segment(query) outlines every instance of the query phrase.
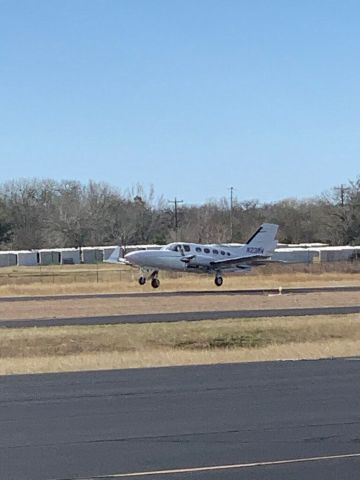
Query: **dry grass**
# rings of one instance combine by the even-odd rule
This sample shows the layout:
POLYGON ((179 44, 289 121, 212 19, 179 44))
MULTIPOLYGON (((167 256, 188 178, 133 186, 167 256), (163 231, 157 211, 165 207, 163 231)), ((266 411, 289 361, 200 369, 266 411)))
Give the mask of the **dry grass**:
MULTIPOLYGON (((136 269, 100 264, 102 265, 68 265, 44 267, 17 267, 1 268, 0 273, 0 296, 11 295, 30 295, 76 293, 93 293, 139 291, 140 287, 137 283, 138 273, 136 269)), ((288 265, 256 268, 250 273, 241 275, 229 275, 225 277, 224 288, 228 289, 251 288, 270 288, 317 285, 360 285, 360 262, 351 264, 305 265, 288 265)), ((213 276, 161 272, 162 290, 201 290, 214 289, 213 276)), ((147 284, 142 290, 151 290, 151 286, 147 284)))
POLYGON ((314 358, 360 355, 360 314, 346 316, 277 318, 270 319, 206 321, 189 323, 104 326, 84 327, 65 327, 42 329, 2 330, 0 340, 0 374, 87 370, 100 369, 149 367, 154 366, 200 364, 287 359, 314 358))
POLYGON ((5 302, 1 303, 0 319, 4 320, 19 319, 34 319, 78 317, 112 315, 180 312, 199 311, 222 311, 256 309, 263 309, 332 306, 344 306, 359 305, 360 296, 359 292, 339 292, 335 295, 328 292, 320 292, 304 294, 264 295, 221 295, 220 289, 215 296, 211 296, 198 294, 193 296, 184 295, 180 296, 160 296, 155 293, 149 297, 91 298, 82 298, 62 300, 53 299, 44 301, 29 300, 25 302, 21 301, 5 302))

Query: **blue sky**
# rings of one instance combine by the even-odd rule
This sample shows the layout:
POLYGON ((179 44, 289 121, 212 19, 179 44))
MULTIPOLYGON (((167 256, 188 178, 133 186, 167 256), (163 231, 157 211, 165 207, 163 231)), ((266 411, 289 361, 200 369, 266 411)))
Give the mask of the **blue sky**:
POLYGON ((237 198, 271 201, 289 197, 308 198, 360 175, 360 1, 308 0, 216 0, 0 0, 0 182, 21 177, 32 177, 105 181, 124 190, 139 182, 145 186, 154 185, 156 194, 171 198, 177 196, 190 204, 228 195, 228 187, 234 186, 237 198))

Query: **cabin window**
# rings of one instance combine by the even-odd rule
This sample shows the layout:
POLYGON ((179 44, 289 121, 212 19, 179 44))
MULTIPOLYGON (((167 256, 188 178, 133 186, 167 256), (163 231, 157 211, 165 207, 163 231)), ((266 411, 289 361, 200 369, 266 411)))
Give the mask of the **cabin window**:
POLYGON ((199 247, 196 247, 195 251, 196 249, 196 252, 200 252, 203 250, 199 247))
POLYGON ((225 255, 225 251, 221 251, 221 255, 225 255))
POLYGON ((204 248, 204 252, 208 254, 209 252, 210 254, 210 249, 208 248, 204 248))
POLYGON ((230 256, 231 255, 230 252, 227 252, 227 256, 230 256))
POLYGON ((216 249, 213 249, 213 254, 218 255, 219 253, 220 252, 216 249))
POLYGON ((186 252, 190 252, 190 246, 188 245, 184 245, 183 247, 186 252))

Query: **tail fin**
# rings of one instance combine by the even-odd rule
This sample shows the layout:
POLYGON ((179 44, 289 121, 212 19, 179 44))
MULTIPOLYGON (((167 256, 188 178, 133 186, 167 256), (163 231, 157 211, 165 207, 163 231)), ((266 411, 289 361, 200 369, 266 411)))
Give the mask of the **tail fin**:
POLYGON ((249 254, 257 254, 267 256, 271 256, 278 243, 275 239, 279 226, 275 224, 263 223, 259 228, 246 243, 246 252, 249 254))
POLYGON ((121 248, 120 246, 116 246, 113 251, 107 260, 104 260, 105 263, 121 263, 121 248))

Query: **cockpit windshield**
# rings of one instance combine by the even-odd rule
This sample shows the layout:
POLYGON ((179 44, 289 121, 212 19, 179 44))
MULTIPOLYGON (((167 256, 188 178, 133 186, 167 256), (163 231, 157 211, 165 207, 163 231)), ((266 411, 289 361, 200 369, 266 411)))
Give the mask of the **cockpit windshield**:
POLYGON ((163 247, 163 250, 175 251, 179 251, 179 249, 180 245, 176 243, 172 243, 170 244, 169 244, 163 247))
POLYGON ((190 246, 187 244, 172 243, 167 245, 162 248, 164 250, 174 251, 182 253, 186 252, 190 252, 190 246))

